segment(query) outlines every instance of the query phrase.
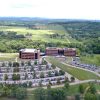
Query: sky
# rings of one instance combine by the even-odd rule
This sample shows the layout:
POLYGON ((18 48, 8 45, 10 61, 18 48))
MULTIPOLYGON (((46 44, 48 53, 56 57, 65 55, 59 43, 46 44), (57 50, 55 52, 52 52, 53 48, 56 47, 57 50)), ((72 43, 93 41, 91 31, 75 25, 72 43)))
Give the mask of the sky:
POLYGON ((1 17, 8 16, 25 17, 37 17, 54 18, 59 18, 63 19, 61 18, 72 19, 92 19, 97 20, 99 19, 100 21, 100 0, 0 0, 0 15, 1 17))

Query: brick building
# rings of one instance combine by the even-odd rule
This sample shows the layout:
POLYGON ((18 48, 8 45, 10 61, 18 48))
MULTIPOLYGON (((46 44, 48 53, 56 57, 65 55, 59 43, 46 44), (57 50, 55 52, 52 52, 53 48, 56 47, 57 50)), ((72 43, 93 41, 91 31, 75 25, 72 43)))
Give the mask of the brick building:
POLYGON ((46 50, 46 55, 49 55, 54 56, 58 55, 58 48, 54 47, 47 47, 46 50))
POLYGON ((64 48, 64 56, 76 56, 76 49, 74 48, 64 48))
POLYGON ((46 55, 53 56, 61 55, 68 56, 76 56, 76 49, 74 48, 59 48, 53 47, 49 47, 47 48, 46 49, 46 55))
POLYGON ((40 57, 40 50, 34 49, 21 49, 19 52, 19 58, 24 59, 39 59, 40 57))

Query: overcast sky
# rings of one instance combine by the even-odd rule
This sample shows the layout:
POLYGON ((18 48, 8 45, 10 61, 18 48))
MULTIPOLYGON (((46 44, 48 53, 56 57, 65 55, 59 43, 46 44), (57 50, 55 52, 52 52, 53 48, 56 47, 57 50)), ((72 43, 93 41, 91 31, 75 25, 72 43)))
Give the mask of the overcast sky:
POLYGON ((68 18, 72 19, 70 18, 85 19, 100 19, 100 0, 0 0, 0 16, 17 16, 21 17, 19 16, 28 17, 39 17, 56 18, 68 18))

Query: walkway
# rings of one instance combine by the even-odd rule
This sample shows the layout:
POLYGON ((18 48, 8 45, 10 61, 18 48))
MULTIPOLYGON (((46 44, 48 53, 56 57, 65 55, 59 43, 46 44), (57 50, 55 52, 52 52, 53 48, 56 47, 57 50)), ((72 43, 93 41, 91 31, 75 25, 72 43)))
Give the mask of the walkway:
MULTIPOLYGON (((95 82, 96 82, 100 83, 100 80, 83 80, 85 81, 81 81, 70 83, 68 84, 71 85, 76 85, 84 83, 95 82)), ((62 87, 65 85, 63 84, 59 85, 50 86, 52 87, 50 88, 55 88, 62 87)), ((38 87, 33 87, 35 88, 28 88, 27 90, 31 91, 32 90, 36 89, 38 87)), ((47 86, 42 87, 45 89, 47 89, 47 86)))

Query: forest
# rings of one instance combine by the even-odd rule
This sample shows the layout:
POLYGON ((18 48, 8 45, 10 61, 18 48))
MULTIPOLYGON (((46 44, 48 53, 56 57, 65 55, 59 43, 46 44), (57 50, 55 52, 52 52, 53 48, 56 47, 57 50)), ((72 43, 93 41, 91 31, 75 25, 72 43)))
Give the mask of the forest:
POLYGON ((59 22, 54 24, 57 24, 62 25, 67 32, 68 32, 70 37, 76 39, 78 41, 82 42, 82 46, 85 48, 81 48, 80 46, 80 50, 86 53, 86 52, 89 53, 100 54, 100 22, 82 21, 84 22, 78 21, 80 22, 74 21, 72 22, 65 22, 63 23, 59 22))

